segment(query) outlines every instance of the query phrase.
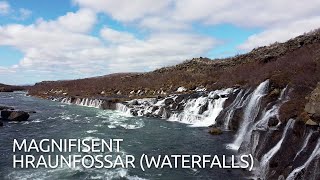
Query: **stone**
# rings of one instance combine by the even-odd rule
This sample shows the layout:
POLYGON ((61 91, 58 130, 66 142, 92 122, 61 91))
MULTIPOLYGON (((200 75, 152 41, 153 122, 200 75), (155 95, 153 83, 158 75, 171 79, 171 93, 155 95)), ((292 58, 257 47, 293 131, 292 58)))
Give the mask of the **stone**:
POLYGON ((202 104, 200 108, 199 107, 199 112, 197 113, 202 114, 203 114, 203 111, 204 113, 207 109, 208 111, 208 102, 206 102, 203 106, 202 104))
POLYGON ((16 121, 24 121, 28 120, 29 116, 30 117, 29 113, 22 111, 16 111, 4 110, 6 111, 1 111, 1 116, 3 120, 16 121))
POLYGON ((273 127, 277 125, 278 125, 279 121, 276 117, 273 117, 269 119, 268 124, 269 127, 273 127))
POLYGON ((139 102, 137 100, 133 100, 128 103, 130 105, 139 105, 139 102))
POLYGON ((316 117, 320 116, 320 83, 318 83, 316 88, 313 90, 308 98, 309 100, 305 106, 304 110, 311 116, 316 116, 316 117))
POLYGON ((214 127, 210 129, 209 132, 210 134, 215 135, 219 135, 223 133, 221 129, 214 127))
POLYGON ((166 98, 164 102, 166 106, 168 106, 173 103, 174 103, 174 100, 172 98, 168 98, 167 100, 166 98))
POLYGON ((1 117, 4 119, 8 119, 8 118, 10 115, 12 111, 7 110, 3 110, 2 112, 1 110, 1 117))
POLYGON ((22 111, 13 111, 10 113, 10 117, 9 115, 8 120, 13 121, 27 121, 30 116, 29 113, 22 111))
POLYGON ((319 126, 319 124, 310 119, 306 122, 306 125, 315 126, 319 126))

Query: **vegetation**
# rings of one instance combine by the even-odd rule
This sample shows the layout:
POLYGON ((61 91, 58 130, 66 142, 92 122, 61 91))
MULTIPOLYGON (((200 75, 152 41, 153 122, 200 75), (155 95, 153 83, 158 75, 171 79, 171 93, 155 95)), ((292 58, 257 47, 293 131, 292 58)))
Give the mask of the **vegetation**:
POLYGON ((19 91, 23 91, 27 89, 27 87, 25 86, 14 86, 2 84, 0 82, 0 92, 8 92, 19 91))
POLYGON ((29 88, 29 93, 32 95, 46 98, 54 96, 70 96, 93 97, 107 97, 115 95, 128 98, 155 96, 172 93, 176 91, 178 87, 183 86, 189 90, 193 90, 197 87, 204 87, 208 90, 218 89, 228 87, 253 87, 260 83, 266 79, 270 79, 271 83, 270 92, 281 89, 288 86, 293 89, 290 94, 291 99, 283 105, 280 111, 281 119, 288 119, 291 117, 299 117, 306 103, 306 97, 316 86, 320 79, 320 29, 315 31, 299 36, 284 43, 276 43, 269 46, 262 47, 255 49, 249 53, 230 58, 222 59, 195 58, 184 62, 175 66, 162 68, 148 73, 123 73, 91 78, 65 81, 45 82, 38 83, 34 86, 29 88))

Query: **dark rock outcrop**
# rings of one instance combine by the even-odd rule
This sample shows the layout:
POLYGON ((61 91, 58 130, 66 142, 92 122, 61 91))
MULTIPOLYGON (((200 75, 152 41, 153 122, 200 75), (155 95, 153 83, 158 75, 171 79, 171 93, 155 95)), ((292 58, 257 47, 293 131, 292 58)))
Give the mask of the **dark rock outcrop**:
POLYGON ((26 121, 28 120, 30 116, 29 113, 22 111, 12 111, 4 110, 6 111, 1 111, 1 118, 2 116, 3 120, 14 121, 26 121))
POLYGON ((14 110, 14 108, 13 107, 5 106, 0 106, 0 111, 5 110, 14 110))
POLYGON ((210 134, 215 135, 219 135, 223 133, 221 129, 214 127, 212 127, 209 131, 210 134))
POLYGON ((308 122, 309 122, 308 124, 310 125, 318 123, 319 125, 320 121, 320 83, 318 83, 317 86, 312 92, 308 98, 308 101, 306 105, 305 106, 304 110, 307 114, 308 112, 309 119, 305 119, 307 123, 308 122))

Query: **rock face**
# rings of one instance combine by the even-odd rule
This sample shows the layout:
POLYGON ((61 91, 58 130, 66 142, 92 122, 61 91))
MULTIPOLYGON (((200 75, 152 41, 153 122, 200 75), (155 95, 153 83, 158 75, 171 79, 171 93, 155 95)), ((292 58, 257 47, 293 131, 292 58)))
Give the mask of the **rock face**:
MULTIPOLYGON (((320 122, 320 83, 318 83, 317 86, 312 92, 308 98, 308 101, 306 105, 305 106, 304 111, 309 114, 308 115, 310 119, 306 119, 308 123, 309 122, 310 122, 309 124, 312 122, 314 122, 319 124, 320 122)), ((313 124, 315 123, 312 123, 313 124)))
POLYGON ((26 121, 28 120, 30 116, 29 113, 22 111, 13 111, 3 110, 5 111, 1 111, 1 118, 2 116, 3 120, 16 121, 26 121))

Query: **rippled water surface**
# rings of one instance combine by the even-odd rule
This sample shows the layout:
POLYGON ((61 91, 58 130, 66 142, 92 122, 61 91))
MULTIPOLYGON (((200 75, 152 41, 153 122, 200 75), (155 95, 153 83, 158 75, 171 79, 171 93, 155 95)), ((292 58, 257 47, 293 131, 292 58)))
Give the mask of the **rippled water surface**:
POLYGON ((184 124, 157 119, 137 117, 129 117, 119 112, 64 104, 25 96, 26 94, 19 92, 14 93, 0 93, 0 104, 9 106, 13 106, 17 109, 35 111, 38 113, 32 114, 28 122, 12 123, 5 122, 4 127, 0 127, 0 179, 111 179, 243 179, 243 170, 227 170, 215 168, 211 169, 149 169, 144 172, 139 168, 134 168, 124 169, 120 168, 112 169, 85 169, 81 167, 73 168, 68 168, 46 169, 42 168, 36 169, 12 169, 12 147, 13 139, 41 139, 45 138, 56 139, 65 139, 72 138, 76 139, 97 138, 102 139, 119 138, 124 139, 121 149, 120 155, 131 154, 137 158, 144 153, 148 155, 193 154, 229 155, 233 152, 226 150, 225 146, 232 141, 232 134, 225 133, 219 136, 213 136, 207 133, 207 128, 195 128, 189 127, 184 124))

